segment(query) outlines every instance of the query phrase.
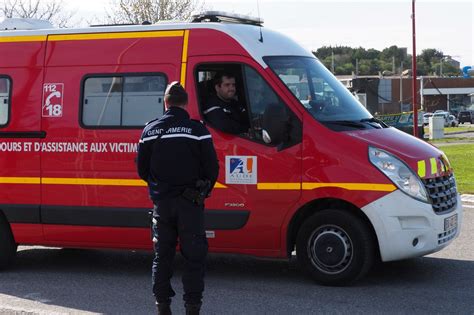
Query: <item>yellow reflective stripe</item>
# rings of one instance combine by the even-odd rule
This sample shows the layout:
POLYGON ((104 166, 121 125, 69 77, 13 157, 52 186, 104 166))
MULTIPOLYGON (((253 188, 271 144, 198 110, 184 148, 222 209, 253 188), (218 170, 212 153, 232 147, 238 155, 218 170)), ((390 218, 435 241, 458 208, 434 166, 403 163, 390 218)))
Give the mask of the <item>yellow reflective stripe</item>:
POLYGON ((214 188, 229 188, 227 186, 222 184, 218 182, 216 182, 214 186, 214 188))
POLYGON ((257 190, 297 190, 301 189, 306 190, 312 190, 318 188, 322 188, 335 187, 350 190, 375 191, 385 191, 390 192, 396 190, 395 186, 391 184, 377 184, 355 183, 309 183, 307 182, 302 184, 298 183, 257 183, 257 190))
MULTIPOLYGON (((42 178, 36 177, 0 177, 0 184, 36 184, 59 185, 84 185, 107 186, 144 186, 148 185, 140 179, 112 179, 90 178, 58 178, 46 177, 42 178)), ((396 187, 390 184, 376 184, 354 183, 270 183, 257 183, 257 190, 310 190, 318 188, 336 187, 351 190, 376 191, 394 191, 396 187)), ((218 182, 216 182, 213 188, 222 189, 227 189, 228 186, 218 182)))
POLYGON ((419 162, 418 160, 418 174, 420 178, 424 178, 426 175, 426 164, 424 160, 420 160, 419 162))
POLYGON ((144 186, 148 185, 143 181, 141 180, 131 179, 107 179, 85 178, 49 178, 41 178, 41 183, 45 184, 56 185, 90 185, 121 186, 144 186))
POLYGON ((181 76, 180 83, 183 87, 184 88, 185 88, 186 74, 186 63, 182 63, 181 68, 181 76))
MULTIPOLYGON (((86 178, 54 178, 46 177, 42 178, 38 177, 0 177, 0 184, 37 184, 60 185, 81 185, 114 186, 148 186, 145 182, 140 179, 108 179, 86 178)), ((220 183, 216 182, 214 188, 228 188, 227 186, 220 183)))
POLYGON ((188 47, 189 35, 189 30, 185 30, 184 32, 183 45, 182 58, 182 62, 185 63, 187 62, 188 47))
POLYGON ((431 172, 431 174, 436 174, 437 172, 437 166, 436 159, 434 158, 430 158, 431 172))
POLYGON ((451 166, 449 160, 444 152, 443 151, 442 156, 445 166, 446 172, 451 166))
POLYGON ((182 58, 181 73, 180 82, 183 87, 185 87, 187 62, 188 51, 189 31, 190 30, 185 30, 187 31, 184 31, 183 45, 182 58))
POLYGON ((349 190, 370 191, 385 191, 390 192, 396 190, 395 186, 391 184, 381 184, 359 183, 303 183, 302 186, 303 190, 310 190, 318 188, 323 188, 332 187, 341 188, 349 190))
POLYGON ((40 184, 40 178, 38 177, 0 177, 0 184, 40 184))
POLYGON ((46 41, 47 38, 49 42, 50 41, 57 41, 80 40, 114 39, 137 38, 148 38, 171 37, 181 37, 185 35, 185 33, 190 31, 176 30, 171 31, 157 31, 135 32, 100 33, 80 34, 72 34, 52 35, 46 36, 48 35, 20 36, 12 36, 0 37, 0 42, 25 42, 46 41))
POLYGON ((135 32, 128 32, 106 33, 100 33, 78 34, 50 35, 49 34, 48 41, 55 41, 78 40, 87 40, 110 39, 114 39, 137 38, 146 38, 169 37, 180 37, 184 35, 184 30, 175 30, 173 31, 157 31, 135 32))
POLYGON ((257 185, 257 189, 260 190, 300 190, 301 188, 301 184, 299 183, 258 183, 257 185))
POLYGON ((440 160, 441 170, 439 171, 444 172, 448 171, 448 169, 444 162, 445 161, 440 160))
POLYGON ((36 36, 14 36, 0 37, 0 42, 31 42, 42 41, 46 41, 47 36, 45 35, 38 35, 36 36))

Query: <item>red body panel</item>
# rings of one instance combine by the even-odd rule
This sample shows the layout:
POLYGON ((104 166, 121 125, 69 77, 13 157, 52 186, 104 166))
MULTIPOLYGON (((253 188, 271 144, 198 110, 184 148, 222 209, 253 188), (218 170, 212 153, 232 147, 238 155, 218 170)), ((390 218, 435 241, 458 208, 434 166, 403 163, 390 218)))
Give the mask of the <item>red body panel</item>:
MULTIPOLYGON (((0 74, 7 75, 12 83, 12 98, 18 106, 11 106, 8 124, 0 130, 11 133, 20 132, 37 132, 41 130, 40 112, 41 108, 40 104, 42 95, 43 63, 45 42, 21 42, 19 43, 1 43, 0 48, 0 74)), ((0 152, 0 177, 11 178, 31 178, 40 179, 40 154, 31 149, 33 140, 20 138, 8 138, 1 141, 0 152)), ((27 204, 38 205, 40 201, 40 187, 39 183, 26 184, 4 183, 0 181, 0 196, 2 204, 27 204)))

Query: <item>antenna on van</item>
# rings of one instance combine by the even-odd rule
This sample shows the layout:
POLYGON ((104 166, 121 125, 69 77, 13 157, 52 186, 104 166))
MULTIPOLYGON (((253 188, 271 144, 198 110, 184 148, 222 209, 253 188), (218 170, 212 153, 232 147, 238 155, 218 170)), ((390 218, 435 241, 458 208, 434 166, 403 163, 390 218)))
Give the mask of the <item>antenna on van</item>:
MULTIPOLYGON (((263 42, 262 26, 260 23, 260 29, 259 27, 260 32, 260 36, 259 40, 262 44, 263 42)), ((261 20, 260 13, 259 4, 259 0, 257 0, 257 7, 258 19, 261 20)))

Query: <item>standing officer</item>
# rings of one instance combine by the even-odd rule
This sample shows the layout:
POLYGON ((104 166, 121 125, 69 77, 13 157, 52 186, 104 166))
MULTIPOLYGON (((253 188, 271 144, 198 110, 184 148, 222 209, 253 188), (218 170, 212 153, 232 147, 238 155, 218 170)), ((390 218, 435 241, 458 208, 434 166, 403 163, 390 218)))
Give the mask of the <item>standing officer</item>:
POLYGON ((155 254, 152 270, 153 291, 158 308, 158 314, 171 314, 171 298, 175 295, 170 282, 172 275, 172 263, 175 253, 178 237, 182 255, 185 260, 185 267, 182 279, 184 290, 183 298, 185 302, 186 314, 199 314, 204 286, 205 261, 208 248, 204 225, 204 200, 214 185, 218 175, 218 162, 210 133, 202 123, 192 120, 186 110, 188 99, 187 93, 178 82, 171 82, 165 92, 164 100, 166 111, 162 117, 148 123, 144 129, 139 143, 137 165, 139 176, 148 183, 150 197, 154 204, 152 230, 155 254))

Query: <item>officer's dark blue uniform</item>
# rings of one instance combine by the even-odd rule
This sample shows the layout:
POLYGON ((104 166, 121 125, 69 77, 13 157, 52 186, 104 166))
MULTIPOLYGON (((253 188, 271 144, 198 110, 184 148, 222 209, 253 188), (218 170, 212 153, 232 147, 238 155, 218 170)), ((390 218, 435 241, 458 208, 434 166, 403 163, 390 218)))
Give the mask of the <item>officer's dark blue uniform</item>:
POLYGON ((153 217, 153 232, 155 255, 152 271, 153 291, 158 304, 159 314, 170 314, 171 297, 175 295, 170 283, 172 275, 172 265, 178 238, 181 252, 185 260, 185 270, 182 278, 187 314, 198 314, 204 288, 205 259, 208 247, 204 225, 204 205, 196 203, 182 195, 186 191, 196 191, 196 181, 201 180, 210 181, 210 187, 213 187, 218 175, 218 163, 211 136, 206 127, 200 122, 191 120, 184 107, 175 105, 176 101, 184 98, 187 104, 187 94, 176 81, 169 85, 165 94, 165 105, 167 109, 162 117, 148 123, 143 131, 139 144, 137 164, 139 176, 148 183, 150 196, 154 204, 153 217))

